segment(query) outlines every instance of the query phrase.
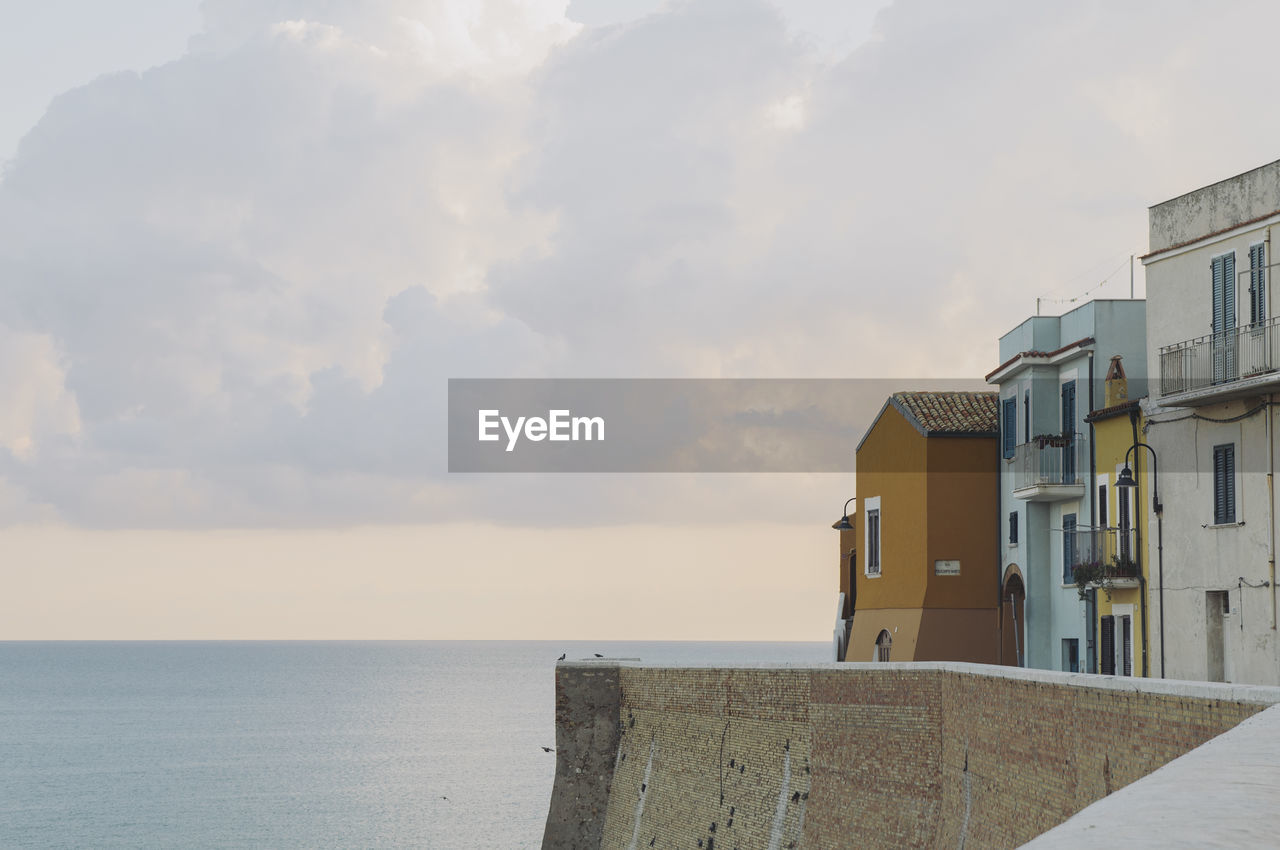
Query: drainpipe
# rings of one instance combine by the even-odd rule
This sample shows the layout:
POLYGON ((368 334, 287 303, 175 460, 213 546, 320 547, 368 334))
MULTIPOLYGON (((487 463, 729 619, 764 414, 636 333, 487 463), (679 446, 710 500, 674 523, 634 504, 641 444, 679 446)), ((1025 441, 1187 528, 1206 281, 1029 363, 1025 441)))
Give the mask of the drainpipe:
MULTIPOLYGON (((1135 550, 1139 559, 1139 568, 1138 577, 1140 588, 1140 605, 1142 628, 1142 677, 1149 677, 1148 642, 1149 624, 1147 606, 1147 585, 1143 565, 1149 562, 1149 558, 1144 557, 1143 543, 1140 516, 1137 511, 1131 511, 1137 521, 1135 527, 1135 550)), ((1143 504, 1138 469, 1141 452, 1134 451, 1134 478, 1138 485, 1134 490, 1133 504, 1145 513, 1145 505, 1143 504)), ((1134 445, 1138 445, 1139 439, 1137 423, 1138 410, 1130 410, 1131 427, 1134 445)))
MULTIPOLYGON (((1003 559, 1002 552, 1007 551, 1004 541, 1004 518, 1002 500, 1002 467, 1003 459, 997 443, 996 471, 995 478, 996 498, 996 518, 997 530, 995 538, 996 542, 997 617, 997 663, 1003 665, 1004 661, 1003 650, 1003 559)), ((1021 536, 1022 531, 1020 522, 1019 532, 1021 536)))
MULTIPOLYGON (((1087 655, 1086 672, 1097 673, 1096 629, 1097 611, 1095 589, 1085 606, 1086 624, 1086 641, 1087 655)), ((1098 508, 1095 489, 1096 485, 1096 444, 1094 424, 1089 422, 1090 473, 1087 488, 1091 510, 1089 527, 1097 529, 1098 508)), ((1089 413, 1093 413, 1095 409, 1094 353, 1091 349, 1088 353, 1088 373, 1089 413)))
POLYGON ((1267 421, 1268 445, 1268 471, 1267 475, 1269 516, 1269 578, 1272 590, 1272 614, 1271 629, 1275 631, 1277 627, 1276 578, 1276 550, 1274 474, 1275 470, 1274 441, 1274 421, 1273 394, 1268 394, 1267 421))
MULTIPOLYGON (((1272 615, 1271 630, 1277 629, 1276 567, 1275 497, 1274 488, 1274 407, 1274 394, 1269 393, 1267 399, 1268 469, 1267 475, 1269 514, 1269 578, 1272 595, 1272 615)), ((1265 238, 1265 257, 1269 259, 1272 255, 1271 248, 1271 228, 1267 227, 1265 238)))

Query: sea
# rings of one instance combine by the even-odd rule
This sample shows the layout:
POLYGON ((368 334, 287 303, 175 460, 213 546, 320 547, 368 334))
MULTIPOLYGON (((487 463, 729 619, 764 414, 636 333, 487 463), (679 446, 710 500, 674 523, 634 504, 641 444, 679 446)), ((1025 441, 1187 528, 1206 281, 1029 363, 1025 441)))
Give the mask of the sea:
POLYGON ((0 848, 439 848, 443 850, 517 850, 540 847, 555 767, 554 708, 554 668, 557 657, 590 658, 597 654, 661 663, 809 662, 829 659, 830 643, 542 641, 305 642, 0 642, 0 848))

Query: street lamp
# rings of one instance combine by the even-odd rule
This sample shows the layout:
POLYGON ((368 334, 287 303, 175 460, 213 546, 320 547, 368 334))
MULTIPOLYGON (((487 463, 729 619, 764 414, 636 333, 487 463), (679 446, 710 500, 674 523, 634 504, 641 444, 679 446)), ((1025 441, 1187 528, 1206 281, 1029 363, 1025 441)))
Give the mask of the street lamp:
POLYGON ((1157 519, 1160 628, 1160 662, 1161 678, 1165 677, 1165 641, 1163 597, 1164 592, 1162 530, 1162 520, 1163 508, 1158 495, 1158 459, 1155 450, 1145 443, 1135 442, 1126 453, 1125 464, 1116 482, 1117 487, 1133 488, 1138 485, 1129 463, 1134 449, 1141 447, 1147 449, 1151 454, 1152 459, 1153 509, 1157 519))
MULTIPOLYGON (((841 630, 839 643, 837 647, 836 660, 841 661, 845 660, 850 632, 852 617, 856 612, 857 582, 856 571, 853 560, 853 550, 846 554, 841 548, 841 562, 843 570, 846 557, 848 558, 849 582, 850 593, 847 602, 848 619, 844 617, 845 609, 840 610, 841 617, 839 625, 841 630)), ((852 531, 856 527, 849 521, 848 510, 849 504, 856 500, 856 496, 847 500, 842 511, 842 516, 832 525, 833 529, 843 532, 847 530, 852 531)))
POLYGON ((842 517, 833 524, 831 528, 838 530, 853 530, 854 526, 850 523, 848 515, 848 505, 856 499, 856 495, 845 502, 842 517))
POLYGON ((1130 488, 1138 486, 1129 462, 1134 449, 1140 447, 1147 449, 1151 453, 1153 467, 1152 471, 1153 491, 1153 510, 1158 516, 1162 514, 1162 507, 1158 495, 1158 458, 1155 450, 1145 443, 1137 442, 1126 452, 1125 464, 1116 481, 1116 486, 1130 488))

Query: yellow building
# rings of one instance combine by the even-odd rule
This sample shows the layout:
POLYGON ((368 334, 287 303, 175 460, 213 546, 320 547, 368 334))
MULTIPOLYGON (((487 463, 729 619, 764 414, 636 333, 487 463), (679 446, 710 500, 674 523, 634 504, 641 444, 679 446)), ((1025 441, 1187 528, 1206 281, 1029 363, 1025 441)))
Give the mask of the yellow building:
POLYGON ((1091 427, 1096 454, 1096 486, 1098 513, 1093 530, 1076 531, 1077 584, 1083 593, 1093 599, 1091 633, 1096 672, 1117 675, 1151 676, 1152 667, 1149 656, 1147 592, 1149 572, 1147 552, 1149 538, 1147 515, 1143 500, 1151 497, 1146 491, 1148 454, 1142 449, 1129 450, 1142 439, 1143 418, 1138 400, 1127 398, 1127 382, 1120 356, 1112 357, 1106 378, 1105 406, 1085 418, 1091 427), (1117 486, 1127 457, 1137 487, 1117 486))
POLYGON ((945 660, 998 663, 1002 655, 999 626, 997 401, 995 392, 904 392, 891 395, 856 450, 857 492, 852 547, 842 532, 842 590, 852 602, 852 625, 845 657, 849 661, 945 660))

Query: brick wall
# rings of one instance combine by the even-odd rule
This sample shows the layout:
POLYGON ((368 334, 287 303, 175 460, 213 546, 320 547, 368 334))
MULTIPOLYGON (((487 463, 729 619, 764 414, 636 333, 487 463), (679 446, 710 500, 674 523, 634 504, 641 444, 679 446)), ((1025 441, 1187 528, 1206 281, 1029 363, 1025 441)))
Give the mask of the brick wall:
POLYGON ((722 668, 700 667, 658 668, 635 663, 588 662, 557 667, 558 769, 544 849, 696 848, 711 850, 1017 846, 1061 822, 1093 801, 1135 780, 1280 699, 1279 689, 1100 677, 961 664, 857 664, 722 668), (573 694, 589 695, 593 707, 618 706, 610 720, 575 707, 573 694), (615 749, 608 779, 589 780, 575 769, 601 777, 600 750, 603 743, 615 749), (553 833, 552 820, 575 828, 553 833), (614 698, 601 692, 602 685, 617 688, 614 698))

